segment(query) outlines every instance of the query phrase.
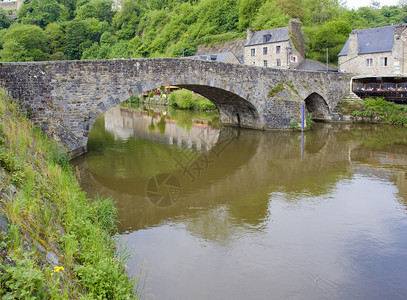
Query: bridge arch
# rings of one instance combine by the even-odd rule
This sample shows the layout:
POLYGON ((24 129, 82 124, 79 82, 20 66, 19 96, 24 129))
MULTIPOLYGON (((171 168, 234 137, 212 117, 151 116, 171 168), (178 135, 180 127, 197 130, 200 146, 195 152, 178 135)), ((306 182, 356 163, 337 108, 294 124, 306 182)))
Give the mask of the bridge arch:
POLYGON ((199 94, 205 97, 214 103, 219 111, 220 119, 222 125, 230 125, 245 128, 260 128, 260 117, 258 111, 253 104, 240 96, 230 91, 216 87, 205 85, 174 84, 176 86, 190 90, 199 94))
POLYGON ((312 114, 312 118, 315 120, 326 120, 330 113, 329 107, 326 101, 319 93, 313 92, 305 98, 305 106, 308 113, 308 114, 312 114))
MULTIPOLYGON (((209 85, 200 85, 171 82, 169 86, 175 86, 186 89, 204 96, 215 104, 219 113, 221 125, 226 125, 244 128, 261 128, 260 117, 259 113, 253 104, 240 96, 230 91, 209 85)), ((148 87, 142 89, 141 93, 139 89, 135 88, 135 87, 140 84, 136 83, 129 88, 129 92, 135 90, 139 93, 126 93, 120 94, 106 105, 99 105, 94 109, 89 112, 87 124, 85 123, 84 127, 89 133, 93 125, 100 116, 113 107, 126 100, 130 97, 164 86, 164 83, 148 87)), ((87 135, 86 137, 86 145, 87 143, 87 135)))

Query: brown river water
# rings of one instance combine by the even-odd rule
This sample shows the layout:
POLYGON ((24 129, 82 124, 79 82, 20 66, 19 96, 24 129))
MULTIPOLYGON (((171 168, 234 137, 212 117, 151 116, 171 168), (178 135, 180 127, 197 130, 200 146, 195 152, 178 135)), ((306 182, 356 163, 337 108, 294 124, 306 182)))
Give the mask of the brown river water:
POLYGON ((91 131, 87 154, 71 162, 80 173, 81 183, 90 196, 100 195, 113 197, 119 212, 119 237, 132 256, 127 264, 129 274, 140 276, 139 290, 146 299, 407 299, 407 129, 400 127, 346 124, 315 124, 310 132, 273 131, 269 132, 220 127, 217 113, 201 113, 160 109, 162 113, 116 107, 99 119, 91 131))

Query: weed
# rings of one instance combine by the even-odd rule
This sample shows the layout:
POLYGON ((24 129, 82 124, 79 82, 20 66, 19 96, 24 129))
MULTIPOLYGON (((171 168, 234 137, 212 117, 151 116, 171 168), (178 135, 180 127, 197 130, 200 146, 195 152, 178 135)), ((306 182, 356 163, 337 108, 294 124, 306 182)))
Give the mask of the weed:
POLYGON ((299 130, 300 127, 297 121, 295 120, 293 120, 290 124, 290 128, 294 130, 299 130))
POLYGON ((22 258, 14 256, 11 257, 15 263, 15 266, 3 265, 2 267, 4 270, 1 275, 2 287, 2 299, 42 299, 46 298, 44 276, 41 270, 36 266, 35 261, 30 258, 28 254, 24 254, 22 258))
POLYGON ((398 105, 392 102, 387 101, 382 98, 367 98, 362 101, 354 102, 340 101, 340 112, 344 114, 348 114, 356 118, 360 118, 362 121, 372 123, 387 123, 395 125, 407 125, 407 105, 398 105))
POLYGON ((277 94, 284 89, 284 83, 282 82, 280 83, 276 86, 274 87, 270 86, 271 89, 268 95, 269 98, 271 98, 275 96, 277 94))
POLYGON ((21 171, 15 171, 11 176, 11 182, 16 185, 19 186, 23 183, 25 177, 25 173, 21 171))
POLYGON ((9 189, 9 193, 1 199, 4 204, 0 209, 7 217, 9 223, 7 239, 1 241, 1 245, 14 264, 4 265, 0 271, 0 298, 5 299, 44 299, 49 298, 53 299, 86 297, 99 299, 105 297, 120 299, 134 299, 134 281, 128 277, 123 268, 123 259, 117 256, 115 252, 116 246, 115 241, 110 235, 115 229, 115 217, 117 212, 112 201, 108 199, 89 200, 80 187, 71 169, 65 149, 49 140, 23 116, 5 95, 4 91, 0 89, 0 121, 2 140, 0 147, 0 168, 6 169, 6 184, 12 183, 17 187, 17 191, 9 189), (57 247, 60 261, 65 270, 52 273, 47 263, 41 266, 31 255, 23 254, 27 247, 23 246, 31 238, 34 244, 41 245, 47 249, 57 247))

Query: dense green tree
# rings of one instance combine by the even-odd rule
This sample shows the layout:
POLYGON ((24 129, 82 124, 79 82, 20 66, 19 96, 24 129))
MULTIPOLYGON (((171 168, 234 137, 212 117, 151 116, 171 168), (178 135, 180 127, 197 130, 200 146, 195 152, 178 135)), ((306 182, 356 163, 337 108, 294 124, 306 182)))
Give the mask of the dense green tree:
POLYGON ((1 8, 0 9, 0 29, 7 28, 12 24, 12 20, 8 17, 6 11, 1 8))
POLYGON ((82 55, 84 49, 83 44, 91 38, 91 33, 88 24, 85 20, 74 20, 70 22, 66 27, 64 47, 64 52, 68 59, 72 60, 73 59, 80 59, 82 55))
POLYGON ((43 28, 48 24, 52 22, 61 21, 63 16, 66 9, 63 5, 61 5, 55 0, 33 0, 28 3, 23 5, 18 12, 18 16, 21 23, 26 24, 32 24, 40 26, 43 28))
POLYGON ((243 0, 245 1, 241 1, 238 7, 239 19, 238 24, 238 28, 241 30, 246 30, 246 28, 250 27, 251 23, 251 22, 255 17, 258 11, 258 10, 265 1, 261 0, 243 0))
POLYGON ((113 2, 112 0, 92 0, 79 6, 76 12, 76 19, 83 20, 91 18, 99 19, 97 20, 101 21, 106 21, 110 22, 114 14, 112 10, 112 6, 113 2))
POLYGON ((311 34, 310 45, 310 51, 309 55, 312 55, 314 59, 322 61, 326 60, 326 50, 328 47, 329 58, 329 62, 336 64, 337 62, 337 56, 340 51, 345 43, 352 29, 349 24, 345 21, 332 21, 325 23, 322 27, 317 29, 311 34))
POLYGON ((303 0, 274 0, 276 6, 284 13, 288 15, 292 18, 297 18, 303 20, 305 16, 305 10, 303 4, 303 0))
POLYGON ((257 30, 264 30, 274 28, 284 27, 287 26, 290 18, 290 16, 282 12, 279 7, 275 5, 274 1, 266 1, 260 8, 258 13, 252 23, 252 27, 257 30))
POLYGON ((46 34, 41 28, 35 25, 18 25, 10 28, 2 37, 2 44, 3 50, 0 51, 1 61, 39 61, 48 59, 48 54, 46 40, 46 34))
POLYGON ((340 14, 343 10, 338 0, 304 0, 304 6, 306 10, 306 17, 305 24, 311 26, 317 24, 322 24, 327 21, 336 19, 340 14))
POLYGON ((53 53, 59 52, 63 52, 64 34, 64 33, 60 24, 55 23, 49 23, 46 27, 45 29, 46 39, 48 46, 50 52, 53 53))

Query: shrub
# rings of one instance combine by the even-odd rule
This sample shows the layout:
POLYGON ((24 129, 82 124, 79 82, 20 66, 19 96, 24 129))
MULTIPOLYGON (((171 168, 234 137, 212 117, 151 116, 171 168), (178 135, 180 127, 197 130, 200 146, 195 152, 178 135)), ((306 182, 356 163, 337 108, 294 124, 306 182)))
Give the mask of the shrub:
POLYGON ((209 100, 204 97, 200 96, 195 96, 190 90, 182 89, 171 93, 170 97, 168 102, 170 106, 174 106, 183 109, 209 110, 213 110, 216 109, 216 105, 209 100))

